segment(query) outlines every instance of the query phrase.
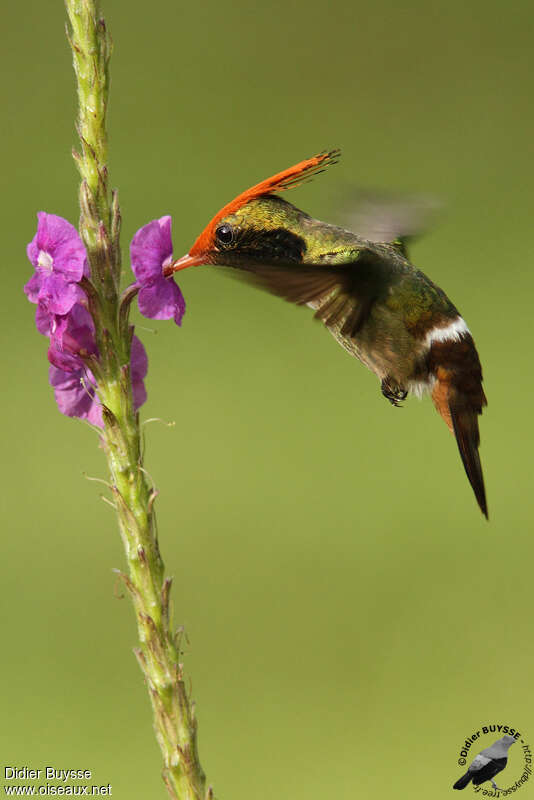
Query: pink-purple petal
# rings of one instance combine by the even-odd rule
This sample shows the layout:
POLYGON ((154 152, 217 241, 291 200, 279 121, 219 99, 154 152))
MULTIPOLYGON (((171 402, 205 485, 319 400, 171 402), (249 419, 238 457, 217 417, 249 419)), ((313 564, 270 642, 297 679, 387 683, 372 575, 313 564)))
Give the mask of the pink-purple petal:
POLYGON ((134 409, 137 411, 146 401, 147 397, 146 389, 142 380, 138 380, 140 381, 132 382, 132 392, 134 409))
POLYGON ((37 213, 38 221, 38 225, 36 238, 39 249, 44 250, 49 252, 53 249, 64 245, 74 240, 80 240, 78 232, 74 226, 61 216, 41 211, 37 213))
POLYGON ((181 291, 177 284, 172 279, 172 285, 174 288, 175 302, 174 321, 180 327, 186 308, 185 300, 181 291))
POLYGON ((132 380, 135 379, 141 380, 146 376, 148 369, 148 357, 144 345, 138 337, 134 335, 132 340, 131 351, 131 370, 132 380))
POLYGON ((65 318, 57 316, 50 335, 52 345, 59 350, 75 355, 83 351, 94 354, 97 352, 94 331, 94 322, 88 310, 81 303, 76 303, 65 318))
POLYGON ((172 278, 168 279, 161 277, 151 285, 141 289, 138 296, 138 303, 141 314, 147 318, 164 320, 169 319, 174 319, 177 324, 181 324, 182 318, 185 312, 185 301, 179 288, 172 278))
POLYGON ((47 354, 50 364, 56 367, 66 373, 74 373, 80 371, 84 365, 80 358, 51 345, 48 350, 47 354))
POLYGON ((30 302, 34 303, 38 303, 41 286, 42 279, 40 273, 35 273, 23 287, 24 291, 30 302))
POLYGON ((38 258, 40 250, 37 242, 38 234, 36 234, 32 240, 28 244, 26 250, 27 256, 29 260, 36 270, 38 267, 38 258))
POLYGON ((64 277, 60 274, 52 273, 42 278, 38 296, 38 300, 45 310, 51 313, 62 315, 67 314, 76 303, 82 301, 85 297, 83 292, 77 284, 66 282, 64 277))
POLYGON ((38 212, 38 224, 37 233, 27 247, 28 258, 37 270, 43 272, 51 271, 39 263, 39 257, 42 252, 47 253, 51 260, 51 270, 54 272, 63 274, 70 283, 79 281, 87 268, 85 248, 75 227, 62 217, 44 212, 38 212))
POLYGON ((102 428, 104 427, 102 411, 102 407, 96 395, 87 414, 87 420, 92 424, 98 427, 102 428))
POLYGON ((55 317, 45 310, 39 303, 36 308, 35 321, 38 332, 46 336, 50 336, 54 325, 55 317))
POLYGON ((83 392, 79 387, 72 387, 70 388, 60 388, 54 390, 56 402, 61 413, 67 416, 72 417, 86 418, 93 401, 90 397, 83 392))
POLYGON ((70 389, 76 386, 79 382, 79 378, 71 374, 66 374, 64 371, 52 365, 49 369, 49 382, 52 387, 62 390, 70 389))
POLYGON ((171 222, 171 216, 165 216, 157 220, 153 220, 138 230, 131 241, 130 250, 132 269, 137 279, 144 285, 161 276, 162 263, 172 255, 171 222))
POLYGON ((132 340, 131 353, 131 372, 132 390, 134 409, 137 410, 146 402, 147 394, 143 381, 148 371, 148 359, 145 348, 137 336, 134 336, 132 340))
POLYGON ((75 241, 66 242, 56 247, 54 255, 53 270, 63 274, 66 280, 74 282, 78 282, 87 271, 86 266, 87 260, 84 246, 79 238, 75 241))
POLYGON ((77 372, 67 373, 63 370, 51 365, 49 372, 49 380, 54 389, 55 398, 60 412, 70 417, 76 417, 87 420, 93 424, 103 427, 101 406, 95 391, 94 380, 91 373, 82 366, 77 372))

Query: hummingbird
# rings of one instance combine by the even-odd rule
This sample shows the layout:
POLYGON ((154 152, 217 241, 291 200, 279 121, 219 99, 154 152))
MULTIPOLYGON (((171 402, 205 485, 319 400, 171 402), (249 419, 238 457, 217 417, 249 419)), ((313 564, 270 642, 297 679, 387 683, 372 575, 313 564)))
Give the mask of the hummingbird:
POLYGON ((481 511, 488 518, 488 511, 480 457, 478 417, 487 403, 483 389, 481 363, 469 328, 457 309, 440 288, 410 262, 407 249, 408 236, 397 236, 390 241, 373 241, 343 228, 313 218, 278 195, 299 185, 338 161, 340 150, 322 152, 280 172, 241 193, 219 211, 199 235, 187 254, 162 268, 165 277, 191 266, 216 265, 234 268, 257 285, 292 303, 310 307, 342 347, 377 375, 383 396, 396 408, 410 394, 430 393, 435 407, 456 439, 463 465, 481 511))

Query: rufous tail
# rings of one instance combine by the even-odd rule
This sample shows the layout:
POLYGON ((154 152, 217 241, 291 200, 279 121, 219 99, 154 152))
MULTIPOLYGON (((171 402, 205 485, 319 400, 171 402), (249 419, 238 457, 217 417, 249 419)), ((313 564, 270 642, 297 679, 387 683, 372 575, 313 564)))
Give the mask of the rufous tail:
POLYGON ((463 464, 481 511, 488 519, 488 510, 482 468, 478 451, 480 440, 478 418, 487 402, 482 386, 482 371, 479 358, 471 335, 465 332, 460 339, 455 341, 433 342, 429 354, 429 365, 431 373, 435 379, 432 397, 436 408, 456 438, 463 464))

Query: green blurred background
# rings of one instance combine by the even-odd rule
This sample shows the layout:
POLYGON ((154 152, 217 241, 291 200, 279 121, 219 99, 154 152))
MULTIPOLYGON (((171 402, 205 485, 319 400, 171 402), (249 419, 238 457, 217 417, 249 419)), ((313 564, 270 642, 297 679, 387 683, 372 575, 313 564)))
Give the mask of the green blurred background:
MULTIPOLYGON (((137 318, 151 360, 144 416, 176 421, 176 427, 147 426, 147 467, 157 482, 161 547, 174 584, 176 619, 189 633, 186 666, 198 705, 201 759, 219 798, 266 800, 372 797, 446 798, 460 770, 456 763, 463 738, 486 723, 508 723, 534 738, 534 702, 530 685, 534 662, 533 612, 532 295, 534 288, 532 46, 534 14, 531 2, 406 0, 246 3, 107 0, 103 6, 113 37, 110 170, 122 201, 125 252, 135 230, 152 218, 172 213, 176 256, 183 254, 212 214, 241 189, 325 147, 341 146, 341 163, 290 198, 316 217, 333 220, 346 186, 435 194, 447 205, 443 220, 413 248, 413 260, 444 288, 466 317, 482 356, 489 406, 482 419, 482 450, 491 518, 486 524, 475 504, 453 440, 427 398, 395 412, 381 396, 376 378, 345 354, 307 312, 219 276, 210 268, 187 271, 180 282, 189 305, 182 329, 137 318)), ((88 428, 58 414, 47 380, 46 342, 37 333, 21 287, 32 272, 24 254, 41 208, 77 221, 77 178, 71 158, 75 96, 61 1, 27 0, 4 9, 1 56, 5 90, 2 125, 4 250, 3 537, 0 584, 3 625, 0 749, 5 764, 92 769, 95 784, 111 784, 116 798, 165 797, 147 697, 134 656, 135 628, 130 604, 117 598, 111 569, 124 563, 113 515, 83 474, 106 477, 103 455, 88 428)), ((520 775, 521 753, 511 751, 508 777, 520 775)))

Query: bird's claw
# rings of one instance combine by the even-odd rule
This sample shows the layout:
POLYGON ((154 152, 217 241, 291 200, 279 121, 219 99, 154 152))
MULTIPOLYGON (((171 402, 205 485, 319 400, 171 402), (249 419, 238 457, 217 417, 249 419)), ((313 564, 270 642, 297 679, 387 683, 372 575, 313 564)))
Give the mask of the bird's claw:
POLYGON ((401 402, 406 399, 408 392, 401 387, 392 383, 389 378, 384 378, 381 383, 381 389, 382 393, 390 402, 395 407, 400 407, 401 402))

